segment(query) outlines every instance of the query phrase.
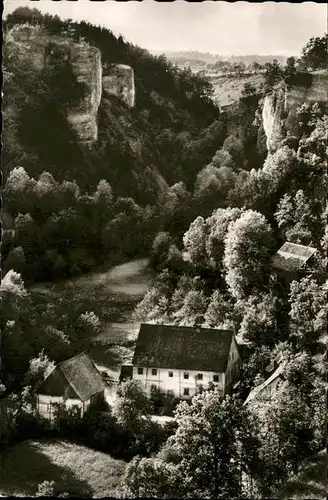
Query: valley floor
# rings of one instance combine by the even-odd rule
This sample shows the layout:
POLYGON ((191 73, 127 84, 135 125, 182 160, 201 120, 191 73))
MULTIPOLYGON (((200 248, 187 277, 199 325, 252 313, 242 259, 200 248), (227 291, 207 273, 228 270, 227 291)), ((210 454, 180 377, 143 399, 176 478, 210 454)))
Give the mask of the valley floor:
POLYGON ((0 496, 34 496, 38 489, 38 485, 44 481, 55 481, 56 488, 73 496, 81 497, 86 496, 98 497, 113 496, 125 470, 125 464, 122 460, 113 459, 110 455, 93 450, 89 448, 62 440, 55 439, 51 440, 34 440, 22 442, 10 447, 0 454, 0 496))
POLYGON ((138 259, 114 267, 104 272, 92 273, 56 283, 42 283, 31 286, 30 291, 35 294, 40 294, 46 297, 48 304, 56 304, 61 298, 80 310, 92 311, 101 318, 101 329, 93 338, 83 339, 83 348, 93 359, 100 370, 105 372, 113 381, 118 380, 121 365, 126 362, 131 362, 135 342, 140 324, 133 322, 132 315, 135 306, 143 297, 149 288, 152 278, 152 274, 148 267, 149 259, 138 259))

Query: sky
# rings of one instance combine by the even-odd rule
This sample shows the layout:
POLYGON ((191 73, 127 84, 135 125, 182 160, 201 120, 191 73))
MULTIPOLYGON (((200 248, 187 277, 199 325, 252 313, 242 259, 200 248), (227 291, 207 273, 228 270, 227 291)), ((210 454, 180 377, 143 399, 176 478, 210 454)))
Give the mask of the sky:
POLYGON ((51 0, 5 0, 4 16, 21 6, 35 7, 44 12, 55 14, 64 19, 70 18, 76 21, 85 20, 93 24, 107 27, 116 35, 121 35, 128 41, 154 52, 192 51, 207 52, 214 54, 244 54, 299 55, 301 50, 311 37, 323 35, 327 30, 327 5, 307 2, 297 4, 268 2, 258 3, 213 1, 209 0, 199 3, 190 3, 180 0, 170 3, 162 3, 151 0, 120 2, 113 0, 98 2, 87 0, 72 1, 68 0, 55 1, 51 0))

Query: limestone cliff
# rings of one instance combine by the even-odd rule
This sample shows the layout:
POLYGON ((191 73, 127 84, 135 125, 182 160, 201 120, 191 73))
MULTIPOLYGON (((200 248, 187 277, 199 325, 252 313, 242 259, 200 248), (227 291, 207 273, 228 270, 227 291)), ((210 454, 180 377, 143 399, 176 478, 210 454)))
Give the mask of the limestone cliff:
POLYGON ((259 101, 256 97, 242 99, 238 102, 225 107, 224 114, 226 118, 227 135, 233 135, 244 142, 254 142, 257 135, 257 152, 265 155, 267 151, 274 152, 284 138, 288 135, 299 137, 299 126, 295 110, 304 103, 312 103, 317 102, 326 105, 328 113, 328 70, 322 70, 314 73, 301 75, 301 79, 291 80, 288 84, 281 84, 259 101))
POLYGON ((108 95, 113 95, 117 97, 126 103, 130 107, 134 107, 135 103, 135 92, 134 71, 130 66, 121 64, 113 64, 108 68, 104 74, 102 81, 103 89, 108 95))
POLYGON ((6 35, 6 50, 9 57, 14 58, 17 65, 28 67, 32 72, 41 73, 45 69, 65 64, 69 66, 77 82, 83 85, 83 96, 76 102, 68 103, 67 110, 67 119, 82 144, 90 145, 98 139, 98 125, 97 121, 98 111, 104 90, 108 95, 114 95, 131 107, 135 106, 135 95, 134 72, 130 66, 119 64, 112 65, 106 69, 104 78, 100 51, 84 42, 78 43, 65 35, 50 35, 45 28, 40 26, 32 26, 27 24, 14 26, 6 35))
POLYGON ((292 82, 288 85, 283 85, 275 89, 264 97, 262 111, 262 121, 263 127, 266 137, 267 148, 269 152, 274 152, 277 148, 282 140, 287 134, 295 136, 299 136, 299 129, 296 117, 296 110, 304 103, 312 103, 317 102, 323 104, 328 108, 328 71, 324 70, 307 75, 306 81, 300 83, 292 82))
POLYGON ((102 67, 100 50, 85 43, 75 43, 71 40, 63 36, 52 36, 43 27, 26 25, 19 25, 11 29, 6 38, 6 44, 11 57, 15 58, 18 64, 28 65, 30 69, 40 73, 44 68, 65 63, 69 64, 77 81, 84 84, 84 94, 78 103, 68 107, 67 114, 67 119, 76 133, 81 143, 90 144, 97 140, 97 116, 102 94, 102 67))

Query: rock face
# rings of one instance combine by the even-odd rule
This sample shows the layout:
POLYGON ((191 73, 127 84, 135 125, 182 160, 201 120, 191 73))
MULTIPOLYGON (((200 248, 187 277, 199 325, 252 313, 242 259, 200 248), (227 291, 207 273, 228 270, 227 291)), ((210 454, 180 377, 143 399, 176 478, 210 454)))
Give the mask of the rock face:
POLYGON ((299 106, 306 102, 311 104, 317 102, 325 105, 328 111, 328 70, 323 70, 309 75, 309 80, 305 83, 286 86, 276 89, 264 98, 262 113, 262 122, 264 131, 266 136, 267 148, 269 152, 274 152, 277 148, 282 140, 288 133, 294 136, 298 137, 298 125, 296 117, 296 111, 299 106))
POLYGON ((84 84, 86 91, 77 108, 69 111, 67 118, 69 122, 77 134, 80 140, 84 143, 92 143, 97 140, 98 134, 97 115, 101 100, 102 94, 102 74, 101 55, 99 50, 94 47, 91 47, 85 44, 71 46, 70 55, 70 63, 78 82, 84 84))
POLYGON ((39 74, 45 69, 62 65, 69 65, 77 82, 83 84, 83 97, 79 98, 77 103, 67 105, 67 119, 77 136, 81 144, 90 145, 96 141, 98 137, 97 115, 104 89, 107 94, 116 96, 123 101, 130 107, 135 106, 135 94, 134 71, 130 66, 119 64, 111 65, 104 78, 100 51, 84 42, 77 43, 65 36, 58 36, 50 35, 42 26, 18 25, 10 30, 6 38, 6 48, 8 57, 12 57, 18 66, 25 66, 39 74))
POLYGON ((104 75, 102 80, 103 90, 109 95, 113 95, 117 97, 126 103, 130 107, 135 107, 135 91, 134 72, 133 68, 127 65, 119 64, 114 64, 106 71, 106 75, 104 75))
POLYGON ((81 143, 89 145, 98 139, 97 115, 102 95, 102 67, 100 50, 85 43, 76 43, 65 37, 49 35, 44 28, 37 26, 21 25, 15 27, 8 33, 6 42, 9 46, 10 55, 15 58, 18 64, 27 64, 33 70, 40 73, 43 69, 69 63, 77 82, 84 84, 84 94, 77 104, 68 105, 67 118, 81 143))

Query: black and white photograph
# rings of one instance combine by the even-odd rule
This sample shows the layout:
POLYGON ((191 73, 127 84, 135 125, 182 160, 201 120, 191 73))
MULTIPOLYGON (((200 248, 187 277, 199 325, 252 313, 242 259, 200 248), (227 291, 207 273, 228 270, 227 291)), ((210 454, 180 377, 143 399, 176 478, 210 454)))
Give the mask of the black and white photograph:
POLYGON ((328 41, 328 5, 324 3, 185 1, 4 0, 2 61, 1 244, 0 307, 0 497, 223 499, 325 500, 328 494, 327 413, 328 366, 327 295, 328 41))

